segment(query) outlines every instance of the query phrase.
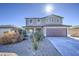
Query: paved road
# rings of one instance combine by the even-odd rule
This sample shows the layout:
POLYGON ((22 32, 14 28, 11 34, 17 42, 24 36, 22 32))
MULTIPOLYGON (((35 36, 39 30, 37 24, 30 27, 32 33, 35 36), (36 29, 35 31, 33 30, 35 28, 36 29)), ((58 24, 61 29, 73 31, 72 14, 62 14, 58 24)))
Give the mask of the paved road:
POLYGON ((68 37, 48 37, 47 39, 51 42, 60 53, 64 56, 79 56, 79 41, 68 37))

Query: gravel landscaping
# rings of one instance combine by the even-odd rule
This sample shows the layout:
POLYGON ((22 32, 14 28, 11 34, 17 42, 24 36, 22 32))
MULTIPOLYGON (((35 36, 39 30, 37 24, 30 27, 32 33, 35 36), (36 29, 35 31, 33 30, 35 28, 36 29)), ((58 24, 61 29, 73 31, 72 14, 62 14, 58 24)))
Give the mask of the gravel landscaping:
POLYGON ((45 39, 39 42, 39 46, 37 51, 34 51, 32 48, 31 42, 30 39, 28 40, 24 40, 24 41, 13 44, 4 45, 0 45, 0 52, 11 52, 15 53, 19 56, 60 56, 61 55, 56 49, 50 42, 49 40, 45 39))

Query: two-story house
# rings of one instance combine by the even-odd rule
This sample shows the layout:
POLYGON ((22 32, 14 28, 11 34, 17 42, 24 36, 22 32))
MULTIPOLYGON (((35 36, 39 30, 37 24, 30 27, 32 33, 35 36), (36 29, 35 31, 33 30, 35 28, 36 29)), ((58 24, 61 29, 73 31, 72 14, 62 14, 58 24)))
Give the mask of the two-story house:
POLYGON ((26 26, 25 27, 26 31, 30 33, 31 32, 35 32, 38 28, 43 32, 44 36, 51 37, 56 37, 63 36, 67 36, 67 27, 69 27, 69 25, 63 25, 63 17, 56 15, 53 14, 45 17, 37 18, 25 18, 26 20, 26 26))

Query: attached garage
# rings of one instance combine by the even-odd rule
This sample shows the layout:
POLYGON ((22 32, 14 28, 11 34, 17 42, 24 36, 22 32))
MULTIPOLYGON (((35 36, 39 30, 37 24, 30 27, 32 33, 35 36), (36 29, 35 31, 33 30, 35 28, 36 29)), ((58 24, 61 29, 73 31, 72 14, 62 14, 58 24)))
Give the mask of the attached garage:
POLYGON ((44 27, 44 35, 47 37, 67 37, 67 27, 44 27))
POLYGON ((46 36, 49 37, 63 37, 67 36, 67 29, 65 28, 47 28, 46 31, 46 36))

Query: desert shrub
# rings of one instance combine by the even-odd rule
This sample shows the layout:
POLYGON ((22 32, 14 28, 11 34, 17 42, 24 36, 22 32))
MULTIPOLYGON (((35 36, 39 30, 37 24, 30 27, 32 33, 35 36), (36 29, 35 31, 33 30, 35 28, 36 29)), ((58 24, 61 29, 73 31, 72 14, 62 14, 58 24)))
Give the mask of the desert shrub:
POLYGON ((3 44, 3 38, 0 38, 0 44, 3 44))
POLYGON ((36 31, 38 32, 32 33, 32 34, 30 38, 31 38, 33 49, 37 50, 38 49, 38 45, 40 44, 38 44, 40 40, 42 40, 44 37, 42 32, 36 31))
POLYGON ((24 38, 24 34, 26 34, 26 32, 20 28, 18 30, 19 36, 18 41, 22 41, 24 38))
POLYGON ((39 41, 43 39, 44 37, 43 33, 41 32, 36 32, 35 35, 37 41, 39 41))
POLYGON ((30 38, 31 38, 32 44, 32 48, 35 50, 39 49, 38 48, 37 39, 36 41, 35 33, 33 33, 30 38))
POLYGON ((15 33, 17 32, 11 32, 13 31, 9 32, 7 31, 6 33, 5 31, 3 37, 1 37, 0 42, 0 44, 8 44, 17 42, 17 39, 19 34, 15 33))
POLYGON ((38 49, 38 42, 34 41, 33 40, 32 45, 33 49, 36 50, 38 49))

